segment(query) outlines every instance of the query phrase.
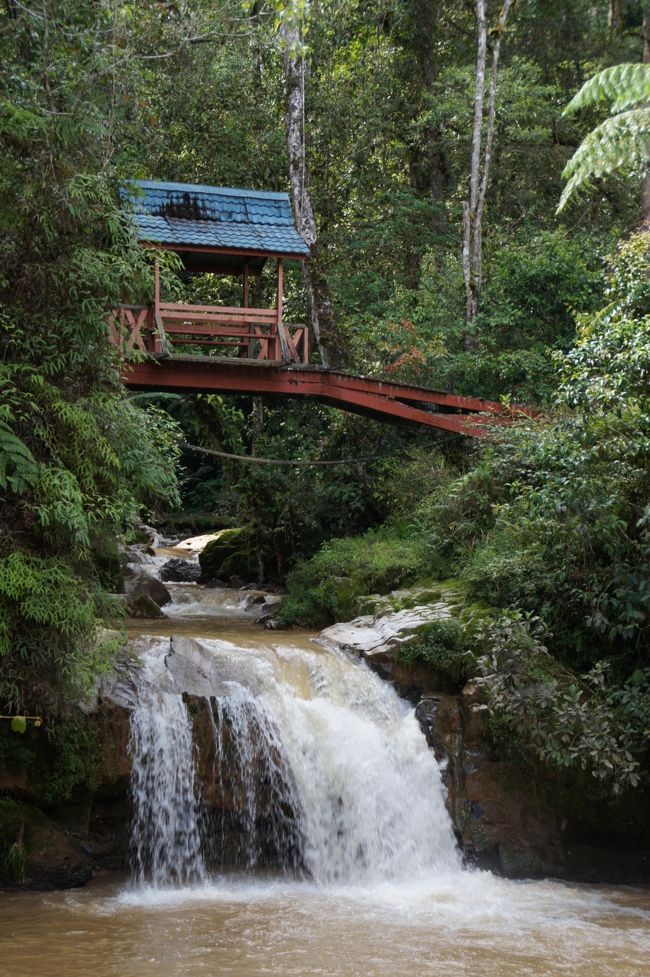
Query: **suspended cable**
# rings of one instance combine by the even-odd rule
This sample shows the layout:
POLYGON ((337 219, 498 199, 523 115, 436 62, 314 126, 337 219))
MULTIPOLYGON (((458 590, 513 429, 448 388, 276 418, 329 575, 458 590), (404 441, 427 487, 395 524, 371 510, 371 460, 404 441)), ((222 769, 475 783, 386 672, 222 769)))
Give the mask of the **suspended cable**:
POLYGON ((294 460, 261 458, 256 456, 240 455, 199 447, 182 441, 181 446, 187 450, 218 457, 248 463, 277 465, 282 466, 330 466, 345 465, 359 466, 364 464, 357 459, 327 460, 294 460))

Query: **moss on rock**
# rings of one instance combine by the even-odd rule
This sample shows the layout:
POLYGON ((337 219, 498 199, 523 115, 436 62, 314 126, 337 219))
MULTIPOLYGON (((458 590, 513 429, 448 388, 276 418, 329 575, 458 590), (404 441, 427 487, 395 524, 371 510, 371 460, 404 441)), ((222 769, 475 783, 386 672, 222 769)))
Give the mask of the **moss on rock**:
POLYGON ((202 573, 202 579, 207 582, 217 579, 226 580, 235 574, 245 580, 255 579, 258 573, 257 558, 252 532, 246 527, 221 530, 214 539, 209 542, 199 554, 199 561, 202 573))

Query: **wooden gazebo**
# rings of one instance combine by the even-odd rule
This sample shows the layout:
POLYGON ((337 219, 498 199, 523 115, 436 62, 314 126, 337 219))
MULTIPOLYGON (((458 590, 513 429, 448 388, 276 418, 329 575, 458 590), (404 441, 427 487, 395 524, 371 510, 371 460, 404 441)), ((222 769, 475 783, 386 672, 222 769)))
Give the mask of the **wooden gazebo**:
POLYGON ((136 350, 163 355, 199 345, 207 352, 236 353, 240 357, 278 363, 308 363, 308 331, 305 325, 289 325, 283 322, 283 259, 303 260, 309 251, 294 225, 288 194, 283 193, 153 181, 135 181, 122 190, 142 245, 172 250, 180 257, 184 270, 193 274, 209 273, 241 277, 241 306, 212 306, 163 302, 157 262, 154 269, 152 302, 145 306, 122 306, 110 315, 111 340, 125 352, 136 350), (269 258, 277 264, 277 295, 275 308, 257 308, 250 305, 250 277, 259 275, 269 258))

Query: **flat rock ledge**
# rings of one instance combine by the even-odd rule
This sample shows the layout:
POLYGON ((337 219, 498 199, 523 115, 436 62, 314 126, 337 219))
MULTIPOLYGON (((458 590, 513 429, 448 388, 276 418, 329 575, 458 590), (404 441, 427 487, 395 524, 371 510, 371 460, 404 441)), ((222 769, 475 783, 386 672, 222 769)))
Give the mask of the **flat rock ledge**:
POLYGON ((439 620, 452 618, 452 606, 443 600, 429 604, 424 604, 393 611, 383 611, 358 617, 349 622, 337 623, 323 630, 319 636, 320 642, 360 656, 373 665, 383 664, 393 661, 400 648, 417 637, 427 625, 439 620))

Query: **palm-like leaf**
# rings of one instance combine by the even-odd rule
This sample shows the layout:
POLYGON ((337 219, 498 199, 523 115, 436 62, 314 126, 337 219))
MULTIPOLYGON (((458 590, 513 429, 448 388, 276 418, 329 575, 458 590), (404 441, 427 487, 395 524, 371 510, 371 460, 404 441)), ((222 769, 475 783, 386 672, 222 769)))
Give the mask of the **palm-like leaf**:
POLYGON ((650 154, 650 64, 622 64, 601 71, 584 85, 565 109, 565 115, 602 102, 610 102, 613 114, 587 135, 563 171, 563 176, 568 181, 560 199, 558 212, 564 208, 570 198, 580 190, 588 188, 594 180, 617 172, 630 176, 641 176, 647 171, 650 154))
POLYGON ((584 84, 564 110, 564 114, 570 114, 591 106, 604 102, 611 102, 615 111, 620 111, 627 107, 650 102, 650 64, 642 63, 626 63, 604 69, 584 84))

